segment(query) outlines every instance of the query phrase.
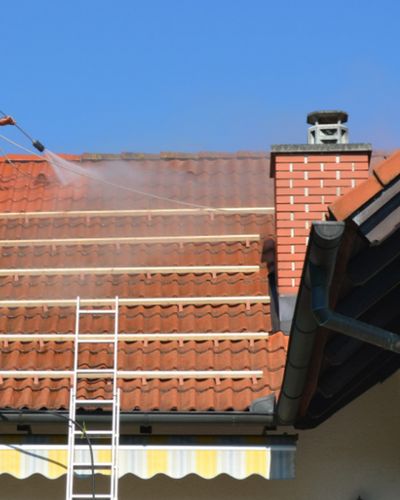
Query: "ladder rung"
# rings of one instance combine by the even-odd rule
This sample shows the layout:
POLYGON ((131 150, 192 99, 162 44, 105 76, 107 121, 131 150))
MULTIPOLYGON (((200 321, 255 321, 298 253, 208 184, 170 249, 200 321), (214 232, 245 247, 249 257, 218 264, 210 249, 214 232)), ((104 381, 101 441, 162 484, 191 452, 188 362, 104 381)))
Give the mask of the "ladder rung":
MULTIPOLYGON (((113 431, 109 430, 86 430, 85 433, 87 435, 112 435, 113 433, 113 431)), ((76 435, 83 435, 82 431, 78 430, 75 430, 74 433, 76 435)))
POLYGON ((79 375, 80 374, 95 374, 99 373, 100 375, 103 374, 113 374, 115 370, 109 368, 103 369, 99 368, 101 369, 78 369, 76 373, 79 375))
POLYGON ((79 314, 115 314, 116 312, 116 310, 112 310, 96 309, 84 309, 86 310, 81 310, 80 309, 79 314))
POLYGON ((97 405, 110 404, 110 405, 114 403, 114 400, 110 399, 85 399, 76 399, 75 402, 76 404, 80 404, 84 405, 88 404, 89 405, 97 405))
POLYGON ((91 464, 90 462, 80 463, 75 463, 77 462, 73 463, 73 468, 77 469, 90 469, 93 467, 96 469, 106 469, 114 467, 112 462, 97 463, 91 464))
POLYGON ((102 344, 109 344, 114 342, 114 340, 94 339, 87 340, 83 339, 80 339, 78 336, 77 343, 84 343, 91 344, 89 343, 102 344))
POLYGON ((93 494, 72 494, 72 499, 76 498, 77 499, 94 499, 92 498, 99 499, 112 499, 112 498, 111 494, 99 494, 97 492, 93 498, 93 494))

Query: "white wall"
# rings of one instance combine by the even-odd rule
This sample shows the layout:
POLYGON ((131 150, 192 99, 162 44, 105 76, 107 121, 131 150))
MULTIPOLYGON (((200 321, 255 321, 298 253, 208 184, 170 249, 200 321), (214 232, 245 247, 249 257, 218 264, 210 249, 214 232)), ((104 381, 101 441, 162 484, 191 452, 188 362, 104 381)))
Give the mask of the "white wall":
MULTIPOLYGON (((174 480, 161 476, 145 481, 130 476, 120 480, 120 500, 136 499, 159 500, 235 500, 247 498, 254 500, 357 500, 359 494, 363 500, 400 500, 400 372, 384 383, 375 387, 315 430, 302 432, 299 438, 297 457, 297 479, 290 481, 268 481, 255 477, 240 481, 224 476, 208 481, 192 476, 179 480, 174 480)), ((60 500, 64 498, 64 480, 51 481, 40 477, 35 477, 22 481, 6 476, 0 476, 0 499, 20 500, 60 500)))

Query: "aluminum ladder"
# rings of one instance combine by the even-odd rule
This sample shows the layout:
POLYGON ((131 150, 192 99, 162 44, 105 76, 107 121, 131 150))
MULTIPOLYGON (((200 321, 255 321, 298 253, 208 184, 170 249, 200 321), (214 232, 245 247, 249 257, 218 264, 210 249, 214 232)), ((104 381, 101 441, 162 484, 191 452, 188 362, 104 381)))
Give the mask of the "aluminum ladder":
POLYGON ((66 490, 66 500, 83 499, 101 499, 118 500, 118 455, 120 418, 120 393, 118 387, 118 358, 119 300, 117 296, 111 309, 94 308, 90 309, 81 308, 80 297, 77 296, 75 326, 74 353, 74 364, 70 398, 68 444, 68 464, 66 490), (111 344, 113 350, 112 355, 112 365, 104 368, 82 368, 81 351, 82 344, 111 344), (112 399, 77 399, 78 383, 83 378, 102 379, 112 384, 112 399), (80 334, 81 315, 114 315, 114 321, 113 334, 80 334), (91 407, 111 411, 111 422, 102 423, 101 428, 97 426, 93 429, 88 429, 85 424, 76 423, 78 409, 91 407), (101 439, 101 449, 111 451, 111 461, 96 461, 96 453, 93 449, 93 464, 91 459, 90 448, 84 434, 89 438, 92 444, 98 444, 101 439), (97 473, 102 472, 109 478, 108 491, 102 492, 93 491, 93 468, 97 473), (86 486, 85 492, 78 492, 79 487, 86 486))

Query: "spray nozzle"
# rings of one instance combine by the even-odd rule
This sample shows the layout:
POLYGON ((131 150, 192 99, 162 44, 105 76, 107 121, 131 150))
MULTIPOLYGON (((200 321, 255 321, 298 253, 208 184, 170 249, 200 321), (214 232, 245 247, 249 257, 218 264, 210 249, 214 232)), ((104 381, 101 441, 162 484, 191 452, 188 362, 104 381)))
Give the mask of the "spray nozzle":
POLYGON ((36 140, 32 142, 32 144, 38 151, 42 153, 45 149, 45 147, 40 141, 36 140))

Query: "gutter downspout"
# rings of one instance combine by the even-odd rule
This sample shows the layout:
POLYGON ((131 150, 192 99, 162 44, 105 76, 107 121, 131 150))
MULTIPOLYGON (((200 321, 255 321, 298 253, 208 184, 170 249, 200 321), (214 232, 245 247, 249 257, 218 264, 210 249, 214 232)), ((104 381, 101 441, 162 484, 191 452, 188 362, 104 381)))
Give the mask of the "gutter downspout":
POLYGON ((313 222, 308 246, 299 294, 297 299, 283 384, 277 407, 277 420, 280 425, 294 425, 305 386, 314 345, 315 337, 320 326, 400 354, 400 336, 388 331, 335 312, 329 307, 329 293, 339 248, 345 229, 345 223, 333 221, 313 222))

